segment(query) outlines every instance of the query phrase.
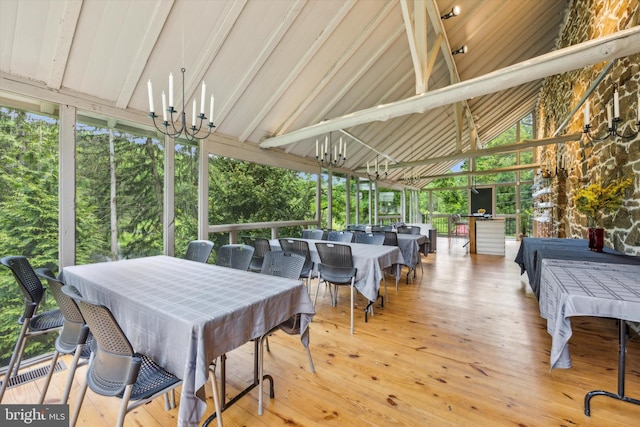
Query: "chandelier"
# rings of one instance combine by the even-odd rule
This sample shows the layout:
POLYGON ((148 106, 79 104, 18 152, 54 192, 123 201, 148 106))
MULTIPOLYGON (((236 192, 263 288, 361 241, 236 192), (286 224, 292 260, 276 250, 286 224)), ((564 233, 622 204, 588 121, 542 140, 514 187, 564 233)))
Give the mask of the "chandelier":
POLYGON ((591 134, 590 114, 590 106, 588 98, 585 103, 584 116, 584 126, 583 133, 592 141, 602 141, 608 138, 614 139, 616 136, 623 139, 631 139, 636 137, 640 132, 640 91, 638 94, 638 101, 636 127, 639 129, 635 132, 631 131, 625 134, 620 133, 618 130, 619 124, 623 121, 620 117, 619 96, 617 88, 615 88, 613 95, 613 115, 612 112, 612 107, 611 103, 607 103, 607 131, 601 136, 596 136, 591 134))
POLYGON ((404 175, 403 180, 407 185, 412 186, 417 186, 420 180, 419 176, 412 168, 410 172, 405 172, 404 175))
POLYGON ((370 162, 367 162, 367 175, 370 181, 377 181, 378 179, 386 177, 388 173, 388 161, 385 162, 384 171, 378 161, 377 155, 374 162, 373 168, 370 167, 370 162))
POLYGON ((341 136, 338 144, 333 143, 331 139, 331 133, 325 137, 325 141, 321 144, 317 138, 316 141, 316 153, 315 157, 319 166, 325 168, 335 168, 342 167, 346 161, 347 157, 346 158, 347 147, 346 140, 343 145, 343 138, 341 136))
POLYGON ((148 81, 149 111, 149 115, 152 119, 156 129, 165 135, 175 139, 184 136, 187 140, 192 141, 203 139, 210 135, 212 130, 215 126, 213 122, 214 100, 213 93, 210 98, 209 111, 209 119, 204 115, 205 109, 206 83, 202 82, 200 110, 199 114, 196 114, 197 107, 196 98, 193 99, 191 119, 191 125, 187 126, 186 116, 184 75, 186 70, 182 68, 182 112, 177 115, 178 111, 174 108, 173 87, 173 74, 169 73, 169 99, 168 106, 165 92, 162 90, 162 121, 159 126, 156 120, 158 117, 155 112, 152 85, 151 80, 148 81), (174 112, 176 116, 174 119, 174 112))

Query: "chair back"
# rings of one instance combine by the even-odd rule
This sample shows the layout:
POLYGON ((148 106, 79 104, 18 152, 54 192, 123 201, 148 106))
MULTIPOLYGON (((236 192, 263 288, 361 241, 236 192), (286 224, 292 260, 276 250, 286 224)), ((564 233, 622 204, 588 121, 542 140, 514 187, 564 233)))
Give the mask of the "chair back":
POLYGON ((319 229, 304 229, 302 232, 302 238, 305 239, 321 240, 323 236, 323 230, 319 229))
POLYGON ((249 268, 255 249, 251 246, 243 244, 228 244, 220 247, 217 252, 216 265, 245 271, 249 268))
POLYGON ((208 263, 207 262, 214 246, 214 242, 207 240, 194 240, 189 242, 185 256, 185 259, 204 263, 208 263))
POLYGON ((270 251, 265 254, 261 270, 261 274, 264 274, 298 280, 300 278, 305 261, 305 257, 298 253, 283 250, 281 251, 270 251))
POLYGON ((353 237, 353 233, 349 231, 331 231, 328 233, 327 240, 330 241, 346 243, 347 243, 351 242, 353 237))
POLYGON ((41 278, 46 280, 49 290, 53 296, 57 303, 63 316, 63 327, 56 341, 56 348, 61 352, 67 354, 72 353, 80 342, 84 344, 87 341, 89 330, 85 324, 84 319, 76 303, 66 294, 62 290, 64 283, 56 277, 50 269, 44 268, 36 269, 36 274, 41 278))
POLYGON ((419 235, 420 233, 420 227, 415 226, 403 225, 399 227, 398 226, 397 232, 400 234, 408 234, 419 235))
POLYGON ((268 239, 259 237, 243 236, 243 240, 245 244, 254 247, 255 250, 248 270, 255 271, 261 271, 263 259, 265 254, 271 250, 270 244, 268 239))
POLYGON ((384 231, 384 234, 385 238, 383 244, 383 245, 392 246, 398 246, 398 242, 397 233, 393 231, 384 231))
POLYGON ((87 382, 90 388, 96 393, 107 396, 116 396, 122 393, 127 385, 136 383, 140 360, 134 353, 132 346, 110 311, 108 307, 85 300, 73 286, 65 285, 61 291, 75 301, 86 323, 94 336, 93 354, 87 372, 87 382))
POLYGON ((316 247, 321 261, 318 266, 318 270, 322 279, 335 284, 348 284, 356 276, 357 270, 354 266, 352 254, 350 246, 329 242, 325 243, 317 242, 316 247))
POLYGON ((355 236, 355 243, 359 243, 375 245, 383 245, 386 236, 382 233, 356 233, 355 236))
POLYGON ((300 254, 305 257, 305 261, 301 273, 301 277, 308 277, 310 273, 313 268, 313 263, 311 257, 309 246, 307 241, 301 240, 280 238, 279 241, 281 249, 284 251, 292 252, 300 254))
POLYGON ((40 280, 26 257, 22 256, 10 256, 0 259, 0 263, 10 269, 24 297, 25 308, 23 318, 32 318, 36 311, 44 295, 45 290, 40 280))

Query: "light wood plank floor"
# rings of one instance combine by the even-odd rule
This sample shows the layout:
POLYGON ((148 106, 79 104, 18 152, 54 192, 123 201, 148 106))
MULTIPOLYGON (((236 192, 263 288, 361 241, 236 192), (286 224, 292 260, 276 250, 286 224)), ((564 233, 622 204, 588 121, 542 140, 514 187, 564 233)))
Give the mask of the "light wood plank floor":
MULTIPOLYGON (((257 416, 257 388, 223 413, 223 419, 227 426, 325 426, 481 426, 485 425, 548 426, 640 426, 640 406, 596 396, 592 401, 592 417, 583 414, 584 394, 594 388, 617 392, 617 329, 614 320, 586 317, 572 319, 573 333, 570 343, 573 368, 549 371, 550 338, 546 331, 546 323, 539 315, 538 304, 514 261, 519 242, 507 242, 507 255, 503 257, 471 255, 462 247, 463 241, 439 238, 438 252, 423 259, 424 275, 418 270, 417 280, 412 284, 401 283, 397 293, 389 278, 390 302, 382 308, 376 303, 375 314, 365 325, 362 310, 366 301, 358 297, 355 335, 349 335, 348 291, 342 288, 338 307, 332 308, 321 290, 311 331, 311 347, 316 369, 315 375, 310 373, 305 353, 298 338, 279 333, 270 338, 271 353, 266 353, 265 371, 275 377, 275 399, 265 398, 265 414, 257 416)), ((94 427, 114 425, 119 399, 99 397, 88 391, 78 425, 94 427)), ((229 354, 227 395, 232 396, 252 379, 253 345, 248 344, 229 354)), ((161 398, 127 415, 125 425, 150 427, 176 425, 177 410, 165 411, 161 398)), ((636 337, 628 344, 626 395, 640 399, 640 338, 636 337)), ((4 403, 31 403, 36 400, 42 383, 40 379, 8 391, 4 403)), ((47 402, 56 404, 67 374, 58 373, 49 391, 47 402)), ((73 409, 78 385, 77 380, 69 402, 73 409)))

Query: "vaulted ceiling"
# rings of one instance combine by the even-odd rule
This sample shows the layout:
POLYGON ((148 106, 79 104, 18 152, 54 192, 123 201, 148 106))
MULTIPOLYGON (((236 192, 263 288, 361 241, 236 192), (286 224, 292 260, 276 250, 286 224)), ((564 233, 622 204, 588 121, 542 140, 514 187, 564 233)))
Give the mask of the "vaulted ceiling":
MULTIPOLYGON (((35 95, 46 101, 75 99, 88 112, 149 125, 147 81, 153 81, 156 110, 160 111, 160 90, 168 90, 168 73, 175 75, 175 104, 182 105, 180 69, 185 68, 185 99, 200 98, 201 81, 215 97, 215 134, 210 139, 223 136, 239 147, 252 147, 257 154, 270 140, 332 119, 428 93, 553 52, 570 0, 240 0, 230 1, 192 0, 1 0, 0 5, 0 101, 17 105, 30 102, 20 95, 35 95), (456 4, 462 10, 459 16, 441 20, 456 4), (451 51, 467 45, 466 54, 451 55, 451 51)), ((367 162, 390 160, 389 180, 401 182, 406 170, 395 165, 464 152, 486 143, 534 108, 542 79, 536 79, 477 97, 383 120, 376 118, 330 133, 334 142, 341 136, 349 148, 343 170, 362 172, 367 162)), ((315 164, 315 141, 326 136, 317 134, 268 148, 299 159, 302 164, 315 164)), ((414 170, 424 176, 446 172, 455 161, 419 165, 414 170)), ((44 102, 39 107, 45 112, 53 107, 44 102)))

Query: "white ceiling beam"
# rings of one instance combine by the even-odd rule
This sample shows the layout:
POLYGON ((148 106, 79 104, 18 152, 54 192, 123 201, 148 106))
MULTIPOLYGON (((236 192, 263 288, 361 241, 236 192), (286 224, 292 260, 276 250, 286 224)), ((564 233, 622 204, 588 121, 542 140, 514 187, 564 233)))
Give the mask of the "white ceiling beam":
POLYGON ((333 33, 356 3, 356 0, 351 0, 346 3, 343 6, 328 25, 314 41, 312 45, 291 70, 285 79, 283 79, 259 112, 253 118, 239 137, 240 142, 245 142, 281 98, 284 93, 308 65, 327 40, 333 33))
POLYGON ((83 2, 82 0, 71 0, 65 2, 61 20, 58 27, 60 30, 55 45, 55 49, 52 60, 52 65, 47 83, 48 88, 59 89, 61 86, 75 33, 77 26, 83 2))
POLYGON ((135 56, 135 60, 131 65, 116 100, 116 107, 124 109, 128 107, 136 87, 140 81, 140 79, 155 45, 158 39, 173 6, 174 0, 169 1, 160 1, 156 3, 155 8, 150 11, 148 23, 146 30, 135 56))
POLYGON ((537 169, 542 166, 538 163, 533 164, 529 164, 513 166, 501 168, 497 168, 488 170, 476 171, 464 171, 448 173, 437 174, 427 175, 422 175, 417 178, 423 180, 429 179, 434 180, 432 179, 448 178, 462 176, 474 176, 489 175, 499 173, 520 171, 524 170, 537 169))
MULTIPOLYGON (((478 157, 489 156, 513 152, 546 145, 564 143, 572 141, 578 141, 582 136, 581 132, 557 137, 552 137, 534 140, 525 140, 512 144, 488 148, 469 151, 462 153, 458 153, 416 161, 407 162, 403 162, 393 165, 389 165, 389 169, 406 168, 425 165, 429 164, 444 163, 457 160, 470 159, 474 159, 478 157)), ((358 171, 364 170, 362 167, 358 171)))
POLYGON ((561 49, 536 57, 470 80, 385 105, 380 105, 319 123, 262 141, 259 147, 266 148, 281 146, 340 129, 347 129, 358 125, 375 121, 384 121, 409 114, 420 113, 441 106, 493 93, 539 79, 602 62, 634 54, 640 52, 640 25, 599 38, 561 49))

